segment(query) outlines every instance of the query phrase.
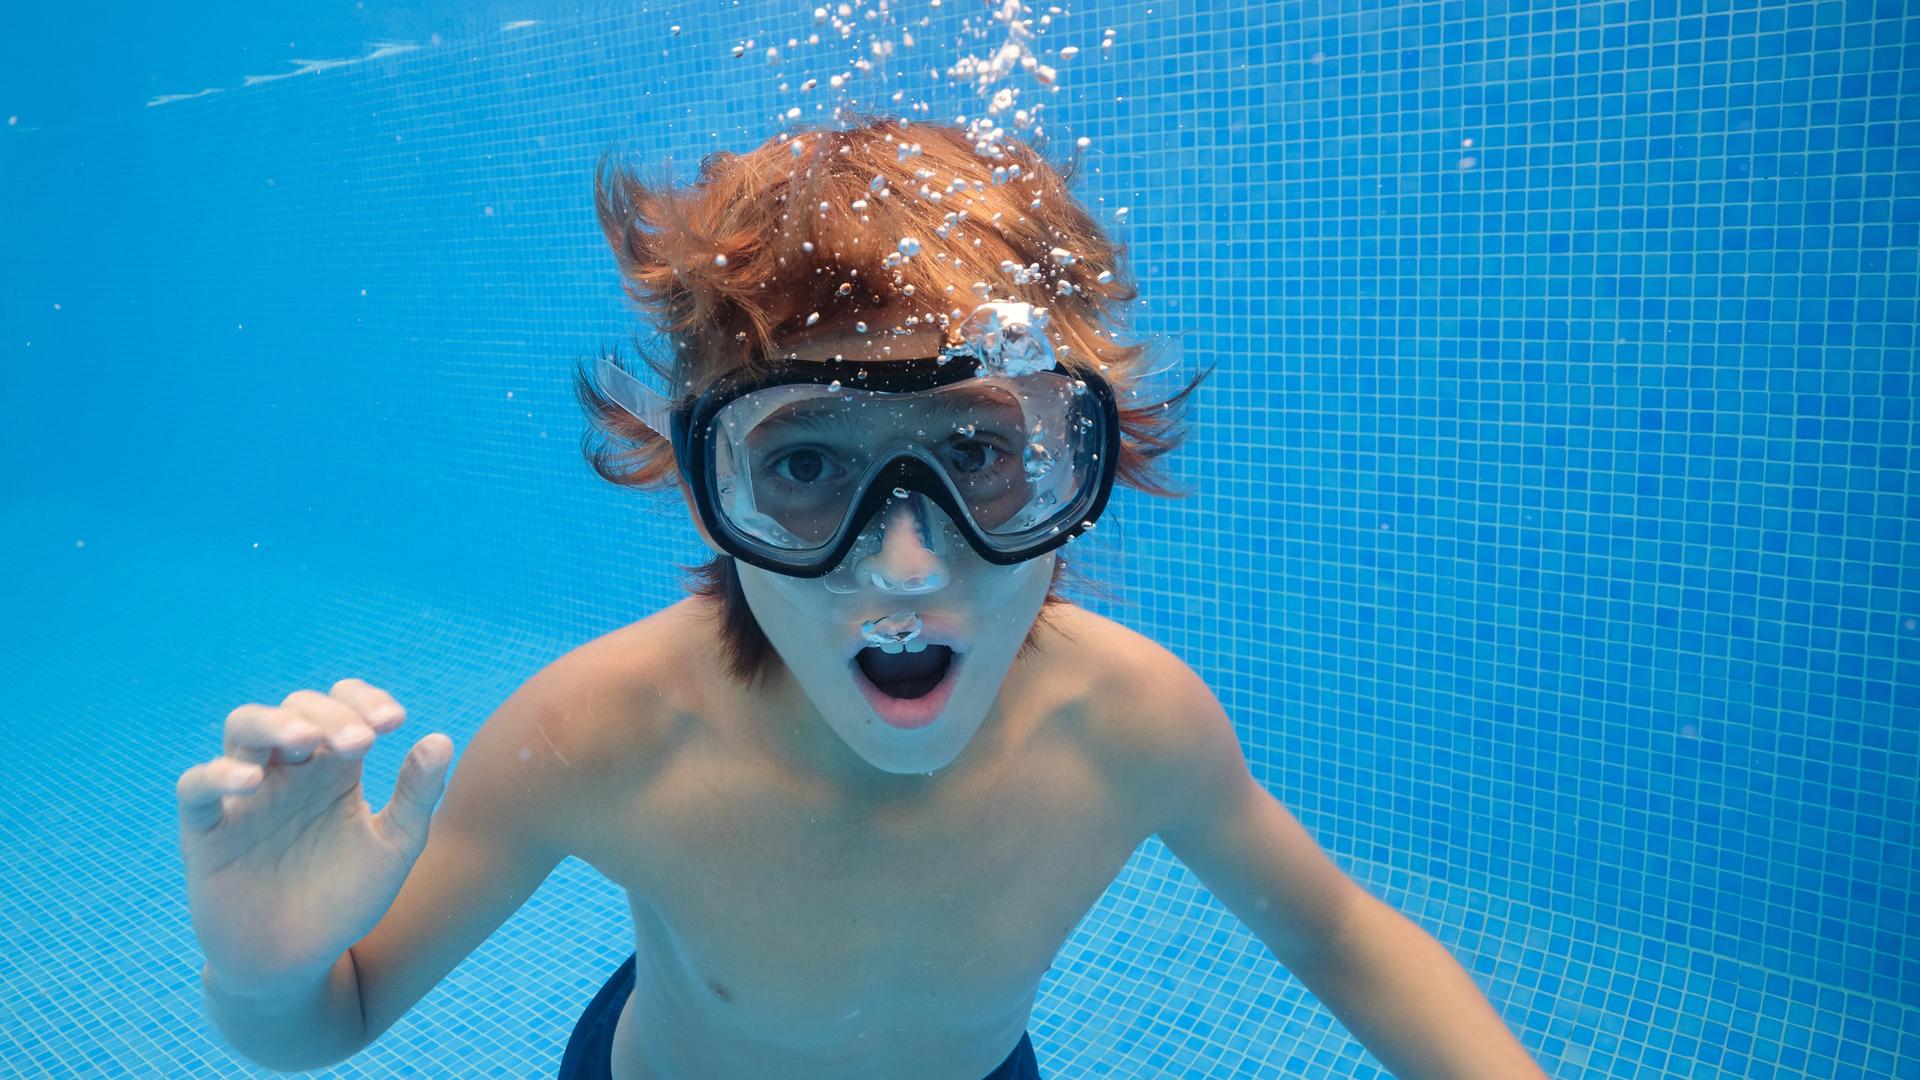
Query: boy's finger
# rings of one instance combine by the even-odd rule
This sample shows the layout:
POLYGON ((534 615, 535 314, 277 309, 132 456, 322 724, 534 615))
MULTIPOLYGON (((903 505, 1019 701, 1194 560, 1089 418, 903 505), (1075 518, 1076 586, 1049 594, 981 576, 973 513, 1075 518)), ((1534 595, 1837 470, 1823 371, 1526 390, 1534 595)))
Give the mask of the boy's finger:
POLYGON ((266 765, 271 761, 273 752, 279 750, 284 758, 295 762, 302 761, 318 747, 324 734, 320 728, 292 710, 257 704, 247 704, 236 709, 228 716, 223 743, 223 754, 237 761, 266 765))
POLYGON ((191 831, 205 831, 217 825, 223 817, 223 796, 253 789, 264 777, 264 769, 258 765, 221 757, 191 767, 181 775, 176 787, 182 826, 191 831))
POLYGON ((292 692, 282 703, 282 708, 299 716, 325 731, 326 747, 343 756, 357 756, 371 748, 378 734, 365 720, 356 708, 333 696, 309 688, 292 692))
POLYGON ((388 693, 358 678, 348 678, 336 682, 330 690, 331 696, 355 708, 376 733, 387 734, 401 725, 405 717, 405 709, 388 693))
POLYGON ((435 733, 422 738, 408 754, 396 783, 394 795, 375 820, 396 845, 417 855, 424 845, 433 808, 445 790, 453 749, 451 740, 443 734, 435 733))

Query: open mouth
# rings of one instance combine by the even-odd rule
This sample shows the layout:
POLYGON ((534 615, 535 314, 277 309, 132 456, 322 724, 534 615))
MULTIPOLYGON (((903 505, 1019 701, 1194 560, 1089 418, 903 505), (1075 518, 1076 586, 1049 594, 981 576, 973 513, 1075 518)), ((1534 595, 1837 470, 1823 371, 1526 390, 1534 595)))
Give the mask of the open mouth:
POLYGON ((957 687, 956 675, 965 659, 949 646, 929 643, 919 652, 890 652, 874 647, 862 648, 848 664, 855 682, 877 717, 890 727, 905 730, 923 729, 935 723, 944 713, 957 687))
POLYGON ((949 646, 930 644, 918 652, 887 652, 871 646, 862 649, 856 654, 855 661, 861 672, 874 687, 887 696, 899 699, 917 699, 925 696, 943 681, 953 664, 954 652, 949 646))

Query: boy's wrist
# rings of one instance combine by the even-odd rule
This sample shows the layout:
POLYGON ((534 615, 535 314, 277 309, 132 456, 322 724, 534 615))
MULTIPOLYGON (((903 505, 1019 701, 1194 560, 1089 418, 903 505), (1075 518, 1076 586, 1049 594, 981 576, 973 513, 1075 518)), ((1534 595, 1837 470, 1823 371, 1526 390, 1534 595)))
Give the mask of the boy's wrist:
POLYGON ((307 978, 261 987, 228 985, 210 963, 201 970, 203 996, 210 1019, 237 1051, 260 1065, 280 1071, 298 1071, 324 1067, 346 1059, 365 1046, 365 1020, 354 963, 350 949, 328 970, 307 978))

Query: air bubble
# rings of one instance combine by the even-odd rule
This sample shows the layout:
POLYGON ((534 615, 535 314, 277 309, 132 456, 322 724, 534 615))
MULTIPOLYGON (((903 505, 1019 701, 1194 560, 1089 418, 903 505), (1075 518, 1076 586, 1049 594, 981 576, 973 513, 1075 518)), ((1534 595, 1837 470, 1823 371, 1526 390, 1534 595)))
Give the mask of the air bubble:
POLYGON ((918 638, 923 629, 923 623, 915 611, 904 610, 879 619, 869 620, 862 624, 862 637, 866 644, 873 647, 896 646, 911 642, 918 638))
POLYGON ((1055 459, 1054 453, 1041 442, 1030 442, 1023 452, 1023 465, 1026 475, 1032 479, 1038 479, 1045 476, 1053 466, 1055 459))
POLYGON ((1046 308, 1017 302, 987 302, 979 305, 968 315, 960 328, 960 337, 983 362, 981 374, 1017 376, 1052 369, 1057 365, 1049 339, 1044 332, 1048 317, 1046 308))

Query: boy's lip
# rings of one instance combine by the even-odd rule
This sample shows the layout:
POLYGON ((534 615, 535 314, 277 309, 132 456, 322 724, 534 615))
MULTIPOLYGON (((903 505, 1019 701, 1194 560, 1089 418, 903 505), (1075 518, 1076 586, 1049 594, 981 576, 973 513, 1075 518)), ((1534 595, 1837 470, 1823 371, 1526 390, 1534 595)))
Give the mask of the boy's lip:
MULTIPOLYGON (((927 643, 947 646, 957 655, 963 655, 969 651, 970 646, 958 622, 944 616, 919 613, 922 624, 922 629, 916 640, 927 643)), ((868 644, 861 635, 856 625, 848 642, 842 649, 842 659, 850 661, 868 644)))

